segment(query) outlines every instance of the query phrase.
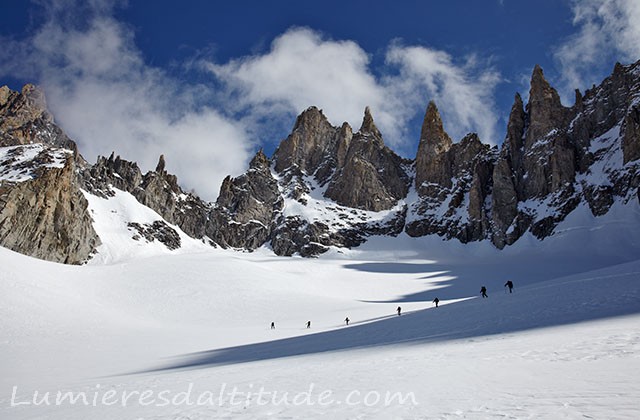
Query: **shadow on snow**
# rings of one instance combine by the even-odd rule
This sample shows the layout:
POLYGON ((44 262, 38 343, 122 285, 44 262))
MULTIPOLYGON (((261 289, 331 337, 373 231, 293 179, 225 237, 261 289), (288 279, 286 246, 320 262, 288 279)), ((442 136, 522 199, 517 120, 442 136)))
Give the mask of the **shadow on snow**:
MULTIPOLYGON (((519 288, 512 294, 489 290, 489 299, 476 298, 448 305, 411 312, 398 316, 390 314, 371 322, 362 321, 358 324, 329 331, 290 338, 181 355, 162 366, 136 373, 170 371, 180 369, 192 369, 344 350, 411 343, 433 343, 451 340, 466 339, 569 324, 586 321, 640 313, 640 287, 638 267, 634 266, 624 273, 582 278, 576 275, 560 281, 535 283, 519 288), (601 287, 606 280, 606 288, 601 287)), ((372 270, 410 270, 419 268, 403 264, 361 264, 353 268, 372 270)), ((439 296, 450 298, 462 293, 465 288, 452 286, 453 292, 447 295, 445 290, 438 290, 439 296)), ((404 297, 404 301, 418 301, 423 295, 418 294, 404 297)), ((474 291, 478 288, 479 281, 473 281, 474 291)), ((427 292, 430 299, 434 292, 427 292)), ((433 271, 433 265, 429 265, 429 271, 433 271)))

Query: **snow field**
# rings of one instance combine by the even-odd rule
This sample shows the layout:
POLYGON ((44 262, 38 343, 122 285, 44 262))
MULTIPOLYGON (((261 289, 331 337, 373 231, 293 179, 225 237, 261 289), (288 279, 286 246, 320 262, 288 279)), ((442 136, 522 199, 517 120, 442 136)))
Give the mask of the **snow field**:
MULTIPOLYGON (((473 281, 473 298, 452 303, 446 297, 436 310, 430 298, 451 288, 463 295, 463 285, 429 291, 457 273, 427 269, 439 261, 412 259, 366 260, 366 249, 313 260, 276 258, 264 250, 248 255, 218 250, 189 254, 154 257, 101 266, 70 267, 36 260, 1 249, 0 260, 7 269, 2 274, 2 348, 3 370, 0 399, 0 419, 116 419, 305 418, 533 418, 636 418, 640 414, 636 402, 640 389, 637 376, 640 366, 640 261, 631 262, 545 281, 517 280, 514 295, 489 285, 489 299, 478 299, 473 281), (106 390, 126 393, 152 391, 155 404, 143 406, 134 394, 126 404, 87 406, 82 404, 40 405, 27 404, 36 392, 61 390, 103 397, 106 390), (161 405, 160 392, 171 398, 188 392, 192 403, 161 405), (385 395, 402 395, 406 400, 384 405, 385 395), (341 321, 348 315, 354 324, 346 328, 341 321), (393 313, 398 304, 405 310, 400 318, 393 313), (210 394, 213 404, 196 404, 210 394), (312 330, 304 328, 307 318, 312 320, 312 330), (272 319, 277 323, 275 332, 268 328, 272 319)), ((464 265, 460 263, 461 281, 466 283, 464 265)))
POLYGON ((184 248, 170 252, 161 244, 132 240, 126 223, 159 221, 159 215, 139 205, 129 194, 119 192, 109 200, 87 197, 103 245, 88 266, 67 266, 41 261, 0 248, 0 358, 0 419, 148 419, 159 420, 303 418, 361 419, 527 419, 640 419, 640 259, 640 216, 635 206, 616 203, 605 217, 594 218, 584 206, 576 210, 559 227, 556 234, 542 242, 528 235, 502 252, 485 243, 462 244, 437 238, 375 237, 357 249, 331 251, 316 259, 275 257, 267 248, 249 254, 215 249, 181 235, 184 248), (54 403, 57 392, 84 393, 97 404, 54 403), (103 397, 111 390, 127 403, 106 404, 103 397), (516 292, 507 295, 502 284, 511 278, 516 292), (48 391, 52 403, 34 404, 36 391, 42 400, 48 391), (478 298, 481 284, 488 287, 489 299, 478 298), (442 301, 436 310, 431 301, 437 296, 442 301), (342 323, 346 315, 353 321, 348 328, 342 323), (404 315, 397 317, 395 307, 402 306, 404 315))

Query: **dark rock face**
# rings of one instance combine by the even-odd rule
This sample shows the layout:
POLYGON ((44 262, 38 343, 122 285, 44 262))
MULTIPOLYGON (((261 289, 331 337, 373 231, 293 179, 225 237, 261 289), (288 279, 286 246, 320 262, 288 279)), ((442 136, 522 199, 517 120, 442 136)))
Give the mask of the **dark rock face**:
MULTIPOLYGON (((291 256, 297 253, 304 257, 314 256, 328 251, 329 247, 323 244, 331 243, 331 235, 327 225, 320 223, 314 223, 310 224, 306 221, 299 217, 290 217, 280 221, 271 241, 272 248, 277 255, 286 256, 291 256)), ((352 242, 348 244, 343 241, 343 246, 354 246, 352 242)))
POLYGON ((277 226, 273 233, 270 244, 275 254, 283 256, 290 256, 297 253, 304 257, 312 257, 328 251, 331 246, 345 248, 357 247, 366 241, 367 236, 381 235, 396 236, 403 232, 406 213, 406 207, 395 213, 390 219, 379 222, 365 222, 365 218, 347 209, 338 207, 332 209, 334 215, 346 223, 337 226, 319 221, 310 222, 299 216, 281 217, 277 222, 277 226))
POLYGON ((491 190, 491 179, 495 158, 495 151, 487 145, 482 144, 476 134, 469 134, 458 143, 453 143, 443 127, 441 119, 435 103, 431 102, 427 108, 421 132, 421 137, 415 164, 416 169, 415 186, 420 200, 413 205, 414 220, 406 224, 406 232, 412 236, 423 236, 433 234, 438 234, 447 238, 457 238, 463 242, 479 240, 485 238, 489 211, 486 200, 491 190))
POLYGON ((200 239, 205 237, 211 206, 192 193, 185 192, 178 184, 177 176, 168 173, 164 168, 165 164, 164 156, 161 155, 155 171, 150 171, 144 175, 138 189, 134 189, 132 193, 138 201, 159 213, 167 222, 177 225, 189 236, 200 239))
POLYGON ((142 182, 142 175, 141 171, 136 163, 121 159, 119 155, 115 157, 113 152, 109 158, 99 156, 96 164, 89 167, 81 174, 81 181, 89 192, 103 198, 115 196, 112 187, 124 191, 130 192, 139 187, 142 182))
POLYGON ((375 125, 369 109, 366 108, 361 128, 353 137, 349 145, 343 165, 337 170, 329 183, 325 196, 344 206, 373 211, 388 210, 395 206, 399 200, 406 196, 411 180, 403 168, 404 161, 397 155, 384 145, 381 134, 375 125))
POLYGON ((85 162, 77 152, 77 147, 55 123, 46 108, 46 101, 43 92, 32 85, 25 85, 21 93, 12 91, 5 86, 0 89, 0 147, 10 147, 0 165, 0 245, 24 254, 51 261, 70 264, 80 264, 89 259, 101 241, 92 226, 92 220, 87 210, 88 204, 76 182, 76 170, 84 166, 85 162))
POLYGON ((89 259, 100 241, 92 225, 92 221, 87 209, 88 204, 82 193, 75 184, 75 161, 73 155, 69 155, 62 168, 37 168, 33 179, 16 183, 0 182, 0 245, 24 254, 51 261, 69 264, 80 264, 89 259))
POLYGON ((351 128, 346 124, 340 128, 332 127, 320 109, 311 106, 298 117, 292 132, 280 145, 273 156, 274 168, 277 173, 283 173, 294 168, 303 173, 313 176, 321 184, 326 183, 336 169, 344 164, 346 153, 352 138, 351 128))
POLYGON ((448 153, 453 143, 449 136, 444 130, 442 121, 438 109, 433 101, 428 105, 423 122, 420 139, 415 164, 416 171, 415 182, 417 192, 421 196, 438 197, 441 187, 450 188, 452 181, 451 164, 446 160, 450 157, 448 153))
POLYGON ((139 240, 143 237, 147 242, 152 242, 156 240, 162 243, 170 250, 175 250, 181 248, 181 240, 179 234, 164 221, 159 220, 151 223, 142 224, 134 222, 128 223, 128 227, 137 233, 133 237, 134 240, 139 240))
POLYGON ((493 175, 492 214, 492 225, 494 229, 491 236, 492 241, 498 248, 502 248, 506 245, 514 242, 516 238, 522 235, 524 232, 522 225, 517 232, 513 231, 509 235, 507 231, 511 228, 519 213, 518 208, 519 201, 516 189, 516 174, 514 174, 510 159, 503 150, 494 168, 493 175))
POLYGON ((625 117, 622 128, 623 138, 622 142, 623 158, 623 163, 626 164, 638 160, 640 157, 640 104, 634 104, 625 117))
POLYGON ((244 248, 251 250, 258 248, 266 242, 272 232, 275 215, 282 209, 283 200, 280 195, 277 182, 273 177, 270 171, 270 162, 261 150, 252 160, 247 173, 237 178, 226 177, 223 182, 216 205, 211 214, 212 220, 207 232, 209 237, 219 244, 225 247, 244 248))

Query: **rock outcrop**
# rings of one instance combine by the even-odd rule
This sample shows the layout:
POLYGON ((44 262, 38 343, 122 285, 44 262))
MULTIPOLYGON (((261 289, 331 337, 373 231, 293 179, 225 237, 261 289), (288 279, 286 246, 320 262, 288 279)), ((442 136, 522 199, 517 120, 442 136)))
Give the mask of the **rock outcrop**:
POLYGON ((48 110, 44 93, 41 89, 31 84, 23 86, 22 92, 14 92, 6 86, 0 87, 0 147, 40 143, 71 150, 77 154, 77 146, 55 123, 53 117, 48 110))
POLYGON ((321 186, 327 186, 323 195, 341 205, 366 210, 377 211, 390 209, 407 194, 410 180, 402 165, 405 161, 384 145, 382 137, 375 124, 369 108, 365 108, 365 113, 360 130, 355 134, 346 122, 340 127, 333 127, 319 109, 312 107, 302 113, 298 118, 291 134, 280 144, 273 157, 275 172, 285 177, 290 184, 294 179, 296 184, 291 190, 294 198, 309 189, 299 180, 302 175, 311 177, 321 186))
POLYGON ((224 179, 216 205, 211 214, 211 224, 208 228, 209 237, 219 244, 224 247, 242 248, 252 250, 257 248, 264 244, 269 238, 273 229, 273 223, 277 213, 281 211, 283 206, 283 199, 280 195, 277 182, 273 177, 270 170, 270 162, 263 152, 259 151, 252 160, 247 173, 237 178, 228 177, 224 179))
POLYGON ((441 118, 435 102, 431 101, 428 106, 423 121, 415 163, 415 187, 420 196, 439 197, 441 187, 450 188, 452 181, 452 173, 450 173, 450 165, 447 160, 449 156, 448 153, 453 143, 449 135, 445 132, 441 118))
POLYGON ((89 259, 100 241, 92 225, 92 221, 87 209, 87 202, 82 193, 75 185, 75 158, 71 152, 66 158, 62 167, 48 167, 38 166, 34 168, 34 173, 30 179, 20 182, 0 181, 0 244, 17 252, 43 259, 68 264, 80 264, 89 259))
POLYGON ((347 150, 351 141, 352 135, 351 128, 346 124, 339 128, 333 127, 321 111, 315 107, 311 107, 301 113, 297 119, 291 134, 280 144, 273 157, 275 171, 280 174, 292 170, 314 176, 318 183, 325 184, 333 174, 336 168, 344 165, 347 150))
POLYGON ((325 192, 325 197, 332 199, 341 205, 371 211, 377 211, 388 210, 394 207, 398 201, 406 196, 411 180, 403 167, 404 160, 384 145, 381 134, 375 125, 369 109, 367 106, 360 130, 354 135, 349 144, 343 164, 337 168, 325 192))
POLYGON ((24 254, 51 261, 69 264, 80 264, 89 259, 101 242, 93 227, 86 200, 76 184, 76 172, 86 164, 78 153, 76 145, 55 123, 47 108, 44 93, 34 85, 25 85, 21 92, 12 91, 6 85, 0 88, 0 177, 0 245, 24 254))
POLYGON ((303 112, 298 118, 291 134, 282 143, 274 155, 273 164, 261 151, 254 157, 246 174, 236 178, 225 178, 216 205, 212 212, 209 237, 222 246, 252 250, 268 242, 276 255, 290 255, 315 256, 328 250, 330 246, 349 247, 360 245, 371 234, 398 234, 402 231, 405 211, 400 209, 399 216, 373 222, 369 221, 368 213, 382 207, 390 208, 405 195, 410 179, 400 165, 403 161, 385 146, 368 110, 366 111, 362 129, 354 135, 347 123, 335 128, 330 125, 320 110, 312 107, 303 112), (318 215, 314 218, 304 217, 305 209, 318 215), (386 174, 377 169, 394 164, 386 174), (356 168, 360 165, 366 167, 364 177, 356 168), (341 188, 348 193, 342 198, 339 194, 341 188))
POLYGON ((181 248, 181 239, 178 233, 165 222, 161 220, 158 220, 151 223, 146 223, 142 224, 135 222, 129 222, 127 227, 136 232, 132 237, 132 239, 137 240, 143 238, 148 242, 158 241, 166 246, 170 250, 175 250, 181 248))
POLYGON ((46 100, 42 91, 33 85, 26 85, 21 92, 14 92, 6 87, 0 88, 0 159, 0 245, 31 256, 63 263, 80 264, 90 259, 101 241, 93 227, 93 221, 83 192, 105 198, 113 197, 116 189, 131 193, 138 201, 159 213, 166 220, 149 223, 130 222, 133 239, 158 240, 170 249, 182 246, 179 235, 168 223, 176 224, 193 237, 206 239, 206 230, 211 206, 194 195, 181 191, 175 176, 167 173, 162 155, 156 170, 143 175, 137 164, 112 155, 108 158, 100 157, 95 165, 88 164, 78 152, 76 145, 55 123, 46 106, 46 100))
POLYGON ((481 143, 477 135, 473 133, 466 136, 458 143, 454 143, 444 129, 439 112, 434 102, 430 102, 425 113, 415 165, 415 187, 419 197, 418 201, 412 205, 413 220, 406 224, 406 232, 412 236, 421 236, 436 234, 450 238, 456 238, 464 242, 485 239, 487 232, 489 211, 486 200, 491 190, 491 175, 494 167, 495 153, 489 146, 481 143))

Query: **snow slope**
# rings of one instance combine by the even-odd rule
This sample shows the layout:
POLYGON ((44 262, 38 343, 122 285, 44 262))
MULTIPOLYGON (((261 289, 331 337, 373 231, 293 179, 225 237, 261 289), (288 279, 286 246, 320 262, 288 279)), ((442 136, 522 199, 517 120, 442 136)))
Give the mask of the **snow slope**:
POLYGON ((177 233, 180 238, 181 245, 179 249, 171 251, 163 244, 156 240, 150 242, 142 238, 134 239, 138 233, 129 227, 129 223, 134 222, 142 225, 164 220, 159 214, 148 207, 143 205, 130 193, 112 187, 115 196, 106 198, 99 197, 83 191, 88 203, 88 209, 93 220, 93 226, 102 243, 98 248, 96 254, 88 263, 98 265, 158 255, 166 255, 197 252, 210 247, 201 242, 186 235, 178 226, 170 225, 177 233))
MULTIPOLYGON (((172 253, 153 244, 118 254, 113 246, 99 265, 66 266, 38 260, 0 248, 0 361, 0 419, 93 419, 330 418, 334 419, 515 418, 639 418, 640 372, 640 268, 637 213, 634 206, 616 205, 608 215, 594 219, 586 209, 578 209, 560 226, 559 233, 541 243, 534 238, 524 238, 515 246, 499 251, 486 244, 461 244, 436 238, 375 238, 354 250, 333 250, 317 259, 275 257, 266 249, 246 254, 196 245, 189 249, 172 253), (56 392, 73 392, 82 401, 55 403, 56 392), (502 287, 507 278, 515 281, 515 293, 507 294, 502 287), (481 284, 489 288, 489 299, 477 297, 481 284), (442 300, 438 309, 431 302, 436 295, 442 300), (353 321, 348 327, 342 322, 347 315, 353 321), (403 316, 394 314, 400 304, 403 316)), ((117 196, 117 201, 90 203, 97 216, 123 216, 118 204, 129 198, 117 196)), ((139 218, 155 218, 153 214, 135 214, 139 218)))

